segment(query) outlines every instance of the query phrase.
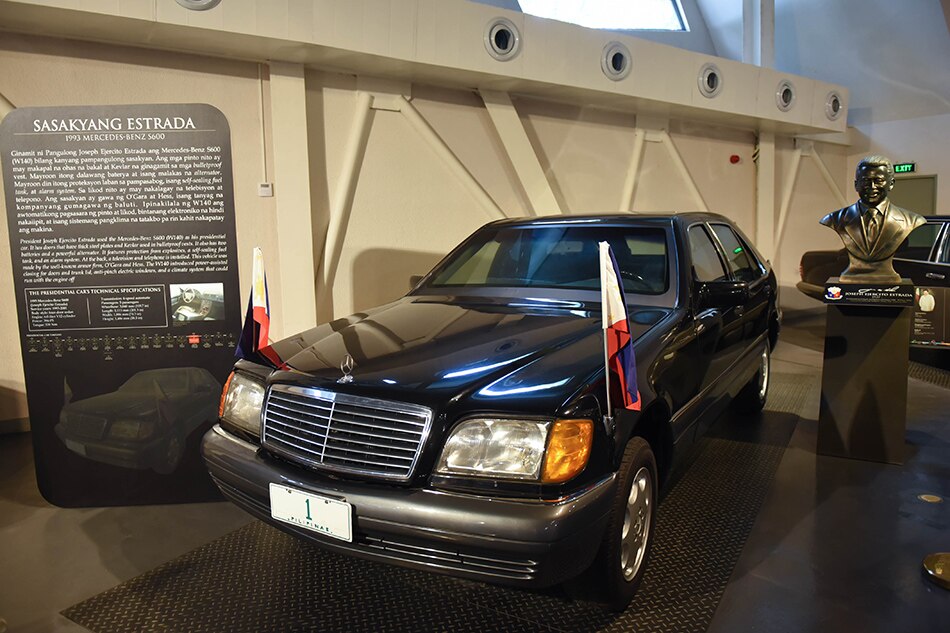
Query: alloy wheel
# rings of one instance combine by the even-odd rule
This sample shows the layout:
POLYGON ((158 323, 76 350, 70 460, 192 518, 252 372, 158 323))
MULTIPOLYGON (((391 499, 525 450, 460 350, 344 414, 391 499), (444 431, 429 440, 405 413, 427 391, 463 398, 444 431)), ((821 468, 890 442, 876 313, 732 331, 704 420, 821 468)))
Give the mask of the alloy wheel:
POLYGON ((621 567, 625 579, 629 581, 635 577, 643 561, 648 546, 652 509, 652 480, 649 471, 646 467, 641 467, 634 476, 626 507, 621 542, 621 567))

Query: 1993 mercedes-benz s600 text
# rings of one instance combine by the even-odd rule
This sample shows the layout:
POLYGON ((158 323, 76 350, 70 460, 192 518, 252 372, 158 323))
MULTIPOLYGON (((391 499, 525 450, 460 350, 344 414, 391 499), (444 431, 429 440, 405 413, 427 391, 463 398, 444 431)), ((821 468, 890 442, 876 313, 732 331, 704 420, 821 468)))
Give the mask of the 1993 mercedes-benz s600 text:
MULTIPOLYGON (((603 585, 601 594, 614 609, 628 604, 641 581, 653 541, 658 489, 681 450, 731 403, 745 414, 761 410, 769 387, 770 352, 780 331, 776 282, 770 267, 729 219, 713 214, 690 213, 673 215, 575 216, 496 221, 477 230, 400 300, 320 326, 276 343, 261 362, 238 361, 222 396, 220 423, 204 436, 202 451, 211 474, 225 496, 260 519, 327 549, 357 557, 502 584, 539 587, 559 583, 588 569, 603 585), (636 358, 641 411, 618 409, 608 416, 597 244, 609 242, 620 271, 636 358)), ((611 402, 622 403, 617 379, 610 378, 611 402)))

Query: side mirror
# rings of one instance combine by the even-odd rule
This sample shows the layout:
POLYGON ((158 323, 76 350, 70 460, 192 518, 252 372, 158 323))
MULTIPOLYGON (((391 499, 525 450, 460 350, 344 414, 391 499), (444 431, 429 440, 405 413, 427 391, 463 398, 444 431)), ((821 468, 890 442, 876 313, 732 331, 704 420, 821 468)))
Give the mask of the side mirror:
POLYGON ((748 282, 738 281, 716 281, 714 282, 697 282, 696 287, 697 306, 701 309, 735 307, 745 304, 750 298, 748 282))
POLYGON ((415 289, 425 276, 423 275, 412 275, 409 279, 409 290, 415 289))

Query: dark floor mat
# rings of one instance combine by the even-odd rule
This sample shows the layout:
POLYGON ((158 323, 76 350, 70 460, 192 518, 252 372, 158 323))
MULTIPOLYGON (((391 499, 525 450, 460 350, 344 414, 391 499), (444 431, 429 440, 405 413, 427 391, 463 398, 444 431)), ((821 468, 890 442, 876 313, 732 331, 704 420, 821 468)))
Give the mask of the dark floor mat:
POLYGON ((667 490, 659 509, 654 551, 641 589, 629 610, 612 615, 584 595, 585 589, 567 587, 541 592, 514 590, 357 560, 321 551, 258 521, 62 612, 66 617, 97 633, 139 631, 214 633, 322 631, 329 632, 607 631, 668 632, 706 631, 774 475, 809 389, 817 388, 813 376, 775 375, 766 412, 757 420, 725 415, 706 438, 697 443, 687 467, 667 490))

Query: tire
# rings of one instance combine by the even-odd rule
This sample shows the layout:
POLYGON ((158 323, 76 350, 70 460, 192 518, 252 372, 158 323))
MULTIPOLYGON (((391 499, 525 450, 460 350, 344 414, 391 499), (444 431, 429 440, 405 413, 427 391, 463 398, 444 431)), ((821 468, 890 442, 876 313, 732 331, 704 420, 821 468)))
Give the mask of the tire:
POLYGON ((752 415, 761 411, 766 403, 770 381, 770 347, 767 343, 759 360, 759 367, 751 380, 739 393, 734 400, 733 404, 736 410, 744 414, 752 415))
POLYGON ((184 441, 177 433, 173 433, 163 449, 162 453, 157 462, 153 467, 154 471, 160 474, 170 474, 176 470, 181 463, 184 451, 184 441))
POLYGON ((642 580, 652 547, 655 523, 658 481, 656 461, 650 445, 641 437, 633 437, 626 446, 618 473, 619 479, 605 533, 592 569, 602 587, 600 598, 612 611, 621 611, 627 607, 637 591, 642 580))

